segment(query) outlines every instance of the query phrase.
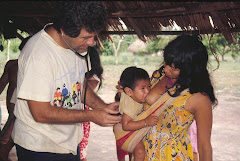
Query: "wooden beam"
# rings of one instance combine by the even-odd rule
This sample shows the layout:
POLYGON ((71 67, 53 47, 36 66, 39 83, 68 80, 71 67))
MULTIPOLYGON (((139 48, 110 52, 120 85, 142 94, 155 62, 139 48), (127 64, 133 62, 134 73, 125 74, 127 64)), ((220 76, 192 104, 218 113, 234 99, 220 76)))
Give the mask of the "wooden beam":
MULTIPOLYGON (((193 30, 191 31, 143 31, 141 32, 145 35, 173 35, 190 34, 211 34, 212 32, 202 30, 198 31, 200 30, 193 30)), ((106 35, 110 34, 111 35, 132 35, 137 33, 134 31, 103 31, 98 34, 102 35, 106 35)), ((231 33, 236 32, 240 32, 240 28, 235 28, 228 31, 231 33)), ((215 28, 214 33, 220 33, 222 32, 218 29, 216 29, 215 28)))
POLYGON ((240 9, 240 2, 202 2, 198 3, 187 3, 184 5, 179 5, 172 7, 161 7, 147 8, 135 9, 119 10, 116 12, 112 11, 109 15, 108 13, 108 18, 111 18, 122 17, 120 18, 127 17, 142 18, 159 17, 173 16, 189 14, 200 13, 208 13, 214 11, 218 11, 240 9), (233 4, 231 5, 220 5, 224 3, 228 4, 233 4))

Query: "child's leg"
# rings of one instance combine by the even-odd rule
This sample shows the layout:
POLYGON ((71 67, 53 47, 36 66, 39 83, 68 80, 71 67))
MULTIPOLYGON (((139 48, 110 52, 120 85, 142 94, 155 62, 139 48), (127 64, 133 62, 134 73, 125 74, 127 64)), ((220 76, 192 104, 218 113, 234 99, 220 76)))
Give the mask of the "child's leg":
POLYGON ((120 148, 116 142, 116 145, 117 155, 118 161, 125 161, 125 155, 129 155, 127 154, 129 153, 121 149, 121 146, 120 148))
POLYGON ((142 142, 138 143, 134 149, 133 153, 134 157, 134 161, 144 161, 145 157, 145 148, 143 142, 141 141, 142 142))

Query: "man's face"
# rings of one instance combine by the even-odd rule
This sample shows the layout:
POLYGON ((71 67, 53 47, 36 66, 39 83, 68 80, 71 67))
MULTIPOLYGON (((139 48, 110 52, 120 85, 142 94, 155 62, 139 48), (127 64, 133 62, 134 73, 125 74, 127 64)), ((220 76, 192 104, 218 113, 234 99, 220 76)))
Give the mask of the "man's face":
POLYGON ((86 52, 88 47, 94 45, 94 38, 96 35, 96 33, 91 33, 87 32, 83 27, 80 33, 77 37, 73 38, 68 36, 69 35, 64 34, 64 36, 63 36, 65 40, 71 48, 80 53, 85 52, 86 52))

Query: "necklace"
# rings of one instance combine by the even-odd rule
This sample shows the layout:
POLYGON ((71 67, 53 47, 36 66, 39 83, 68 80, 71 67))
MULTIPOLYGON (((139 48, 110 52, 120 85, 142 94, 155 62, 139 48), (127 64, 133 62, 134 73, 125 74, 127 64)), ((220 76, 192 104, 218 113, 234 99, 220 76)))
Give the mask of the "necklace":
POLYGON ((165 91, 170 90, 168 89, 172 88, 172 85, 173 87, 175 83, 169 78, 167 78, 167 84, 165 86, 165 91), (167 86, 170 85, 170 87, 167 86))
POLYGON ((171 86, 175 84, 172 80, 173 79, 167 78, 167 84, 171 85, 171 86))

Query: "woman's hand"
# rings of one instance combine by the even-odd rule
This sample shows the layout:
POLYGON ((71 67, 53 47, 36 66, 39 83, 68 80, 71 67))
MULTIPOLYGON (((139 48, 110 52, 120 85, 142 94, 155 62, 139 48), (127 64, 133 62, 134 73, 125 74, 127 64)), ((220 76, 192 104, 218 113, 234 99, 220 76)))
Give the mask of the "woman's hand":
POLYGON ((119 80, 117 85, 116 86, 117 91, 118 89, 118 93, 119 93, 123 92, 123 88, 120 84, 120 80, 119 80))

